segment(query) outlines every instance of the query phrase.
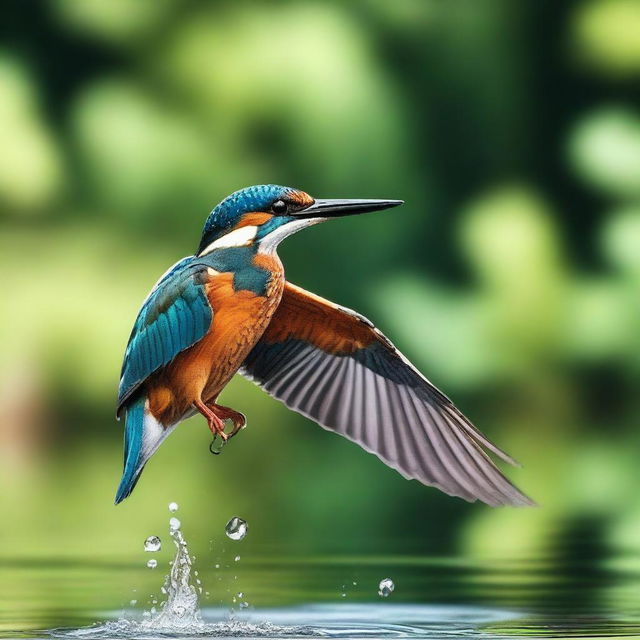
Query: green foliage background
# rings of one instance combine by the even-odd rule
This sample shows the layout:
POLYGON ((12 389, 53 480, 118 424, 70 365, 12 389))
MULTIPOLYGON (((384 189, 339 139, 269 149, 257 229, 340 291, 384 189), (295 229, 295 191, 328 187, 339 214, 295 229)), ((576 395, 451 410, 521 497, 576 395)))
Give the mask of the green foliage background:
POLYGON ((140 560, 140 540, 166 520, 166 502, 177 500, 192 544, 204 553, 231 514, 250 521, 254 556, 310 554, 454 554, 527 558, 540 552, 563 556, 567 536, 588 536, 601 549, 636 549, 640 522, 639 472, 640 296, 640 5, 635 0, 454 0, 258 1, 136 0, 11 0, 4 5, 0 49, 0 473, 2 477, 0 557, 140 560), (298 186, 319 197, 385 197, 406 199, 405 207, 366 218, 345 219, 310 230, 286 242, 281 251, 290 280, 367 315, 490 436, 525 465, 507 473, 543 506, 538 509, 497 511, 455 500, 403 479, 364 452, 294 414, 240 378, 229 386, 224 402, 248 414, 249 426, 217 459, 208 454, 208 430, 198 417, 182 426, 152 460, 132 498, 116 509, 112 503, 121 468, 122 427, 113 416, 120 359, 138 306, 159 275, 179 258, 194 251, 206 213, 226 194, 245 185, 269 182, 298 186))

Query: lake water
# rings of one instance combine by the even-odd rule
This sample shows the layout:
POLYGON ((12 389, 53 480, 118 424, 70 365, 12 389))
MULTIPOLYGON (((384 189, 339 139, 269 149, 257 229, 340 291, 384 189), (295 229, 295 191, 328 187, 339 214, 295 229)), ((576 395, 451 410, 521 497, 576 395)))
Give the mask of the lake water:
POLYGON ((35 558, 3 558, 0 580, 0 637, 67 638, 248 637, 428 638, 587 637, 640 637, 640 558, 632 553, 593 559, 587 547, 576 546, 570 558, 537 557, 526 560, 497 559, 477 561, 453 557, 263 557, 237 559, 238 546, 225 555, 197 558, 194 565, 201 583, 202 627, 182 630, 144 629, 143 611, 159 605, 164 597, 160 590, 169 568, 166 558, 153 570, 145 568, 147 553, 138 564, 35 558), (380 579, 391 576, 396 590, 386 599, 376 595, 380 579), (238 609, 245 600, 249 608, 238 609))

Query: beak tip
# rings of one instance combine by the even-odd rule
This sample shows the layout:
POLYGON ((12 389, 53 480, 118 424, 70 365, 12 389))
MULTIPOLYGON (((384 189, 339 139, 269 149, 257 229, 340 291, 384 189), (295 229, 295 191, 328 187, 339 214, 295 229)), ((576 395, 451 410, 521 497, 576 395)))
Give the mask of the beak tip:
POLYGON ((315 200, 313 204, 301 212, 304 217, 337 217, 378 211, 398 206, 404 204, 404 200, 370 199, 352 199, 340 200, 334 199, 332 200, 315 200))

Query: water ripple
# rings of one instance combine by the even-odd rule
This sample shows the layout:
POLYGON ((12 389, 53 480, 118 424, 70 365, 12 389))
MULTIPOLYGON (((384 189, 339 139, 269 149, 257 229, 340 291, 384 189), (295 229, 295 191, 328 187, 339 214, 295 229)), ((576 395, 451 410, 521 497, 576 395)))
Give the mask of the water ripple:
POLYGON ((231 619, 225 609, 204 609, 201 622, 174 623, 160 627, 153 621, 120 619, 77 629, 55 629, 45 635, 64 640, 118 640, 125 638, 133 640, 153 640, 159 638, 272 638, 338 638, 342 639, 391 638, 438 638, 489 637, 482 630, 484 625, 517 619, 517 615, 510 612, 478 607, 362 604, 358 605, 313 605, 287 608, 255 610, 231 619))

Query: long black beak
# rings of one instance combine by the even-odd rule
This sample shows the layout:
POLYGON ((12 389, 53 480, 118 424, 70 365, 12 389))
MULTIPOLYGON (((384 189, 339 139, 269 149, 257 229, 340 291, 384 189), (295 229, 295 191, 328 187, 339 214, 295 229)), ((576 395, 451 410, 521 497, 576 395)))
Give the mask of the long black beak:
POLYGON ((305 209, 293 214, 298 218, 322 218, 339 217, 365 213, 382 210, 401 205, 405 201, 399 200, 357 199, 317 199, 314 203, 305 209))

